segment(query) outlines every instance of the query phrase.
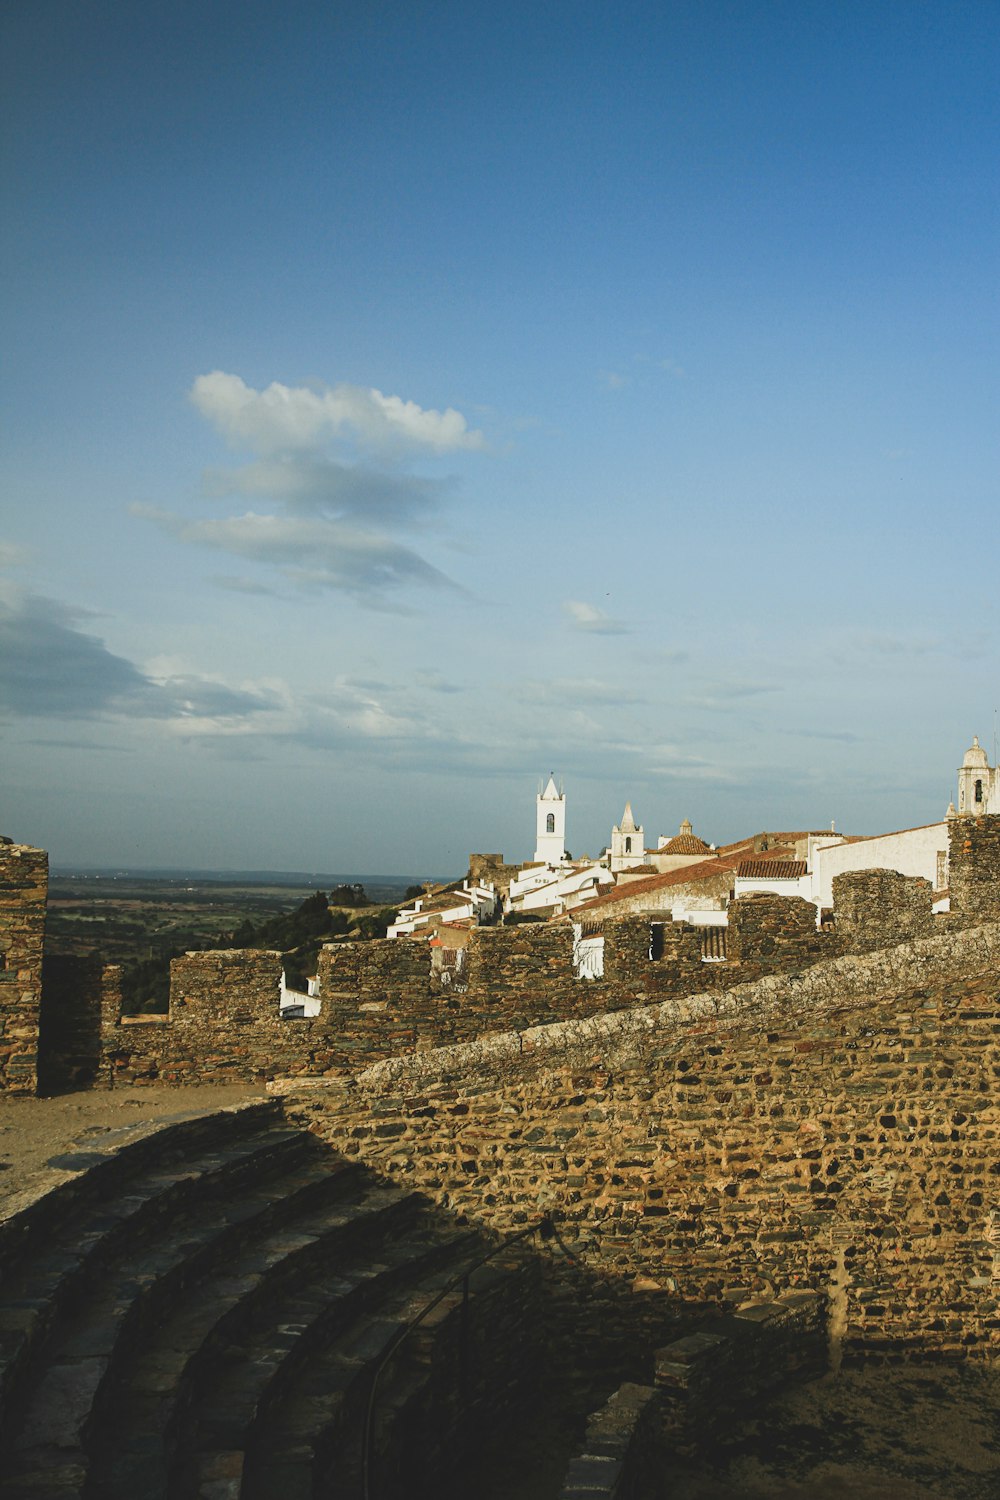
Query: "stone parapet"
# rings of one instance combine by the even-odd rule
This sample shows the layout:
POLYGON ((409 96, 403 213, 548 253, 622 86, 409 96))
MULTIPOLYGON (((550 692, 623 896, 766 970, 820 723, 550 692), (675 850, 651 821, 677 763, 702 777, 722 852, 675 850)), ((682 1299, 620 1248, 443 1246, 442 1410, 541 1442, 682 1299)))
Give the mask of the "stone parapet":
POLYGON ((953 819, 949 824, 949 882, 952 912, 967 921, 994 920, 1000 918, 1000 815, 985 815, 980 817, 964 816, 953 819))
POLYGON ((901 942, 931 935, 933 928, 932 900, 933 894, 930 882, 920 877, 905 876, 893 870, 871 869, 835 875, 832 883, 836 918, 836 933, 843 952, 860 953, 892 946, 901 942))
POLYGON ((37 1086, 39 1032, 42 1001, 42 976, 48 877, 48 858, 46 852, 0 839, 0 1090, 12 1093, 35 1094, 37 1086))

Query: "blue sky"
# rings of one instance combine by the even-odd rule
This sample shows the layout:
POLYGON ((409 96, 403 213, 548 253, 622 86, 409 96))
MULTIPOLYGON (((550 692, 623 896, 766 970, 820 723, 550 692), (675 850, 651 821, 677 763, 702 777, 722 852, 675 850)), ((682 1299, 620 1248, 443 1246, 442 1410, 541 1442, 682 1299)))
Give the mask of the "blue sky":
POLYGON ((1 16, 4 223, 0 248, 4 330, 0 628, 3 831, 68 863, 421 872, 461 870, 470 848, 531 856, 536 782, 552 769, 566 781, 570 849, 597 853, 629 798, 650 839, 690 817, 703 837, 720 842, 764 826, 878 831, 939 818, 973 732, 991 745, 997 701, 998 101, 1000 10, 994 3, 735 3, 434 5, 12 1, 1 16))

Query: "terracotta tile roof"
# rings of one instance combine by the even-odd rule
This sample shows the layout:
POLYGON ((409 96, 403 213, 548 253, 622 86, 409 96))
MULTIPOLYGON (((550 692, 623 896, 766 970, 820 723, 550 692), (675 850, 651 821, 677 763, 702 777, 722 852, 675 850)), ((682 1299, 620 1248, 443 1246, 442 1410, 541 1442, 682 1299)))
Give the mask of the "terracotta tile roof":
POLYGON ((807 861, 760 857, 760 858, 742 860, 737 869, 737 878, 796 879, 807 874, 807 861))
POLYGON ((741 855, 713 857, 679 869, 621 885, 575 908, 573 915, 613 905, 619 901, 689 883, 710 878, 715 875, 735 871, 740 862, 741 855))
POLYGON ((676 854, 680 855, 695 854, 710 854, 709 846, 702 840, 693 834, 677 834, 669 842, 656 852, 662 854, 676 854))

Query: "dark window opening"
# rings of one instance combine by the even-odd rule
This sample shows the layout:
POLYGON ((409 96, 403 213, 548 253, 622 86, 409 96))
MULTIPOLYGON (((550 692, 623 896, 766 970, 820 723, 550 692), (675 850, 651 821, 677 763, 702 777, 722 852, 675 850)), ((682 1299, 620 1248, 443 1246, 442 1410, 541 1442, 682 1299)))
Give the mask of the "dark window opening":
POLYGON ((548 813, 546 820, 546 833, 555 833, 555 818, 553 813, 548 813))
POLYGON ((660 923, 651 923, 650 928, 649 958, 654 961, 662 959, 664 951, 664 925, 660 923))
POLYGON ((628 854, 632 852, 632 843, 630 835, 629 837, 626 837, 625 844, 625 853, 628 854))
POLYGON ((977 779, 974 784, 974 800, 976 804, 981 804, 983 800, 982 781, 977 779))

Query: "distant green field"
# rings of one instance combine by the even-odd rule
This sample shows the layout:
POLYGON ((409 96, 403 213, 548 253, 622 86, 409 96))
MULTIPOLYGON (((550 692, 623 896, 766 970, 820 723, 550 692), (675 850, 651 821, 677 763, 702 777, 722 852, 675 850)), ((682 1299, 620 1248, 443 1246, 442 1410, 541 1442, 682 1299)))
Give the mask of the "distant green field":
MULTIPOLYGON (((51 877, 46 932, 47 953, 97 958, 106 963, 122 965, 138 982, 129 1008, 163 1007, 167 966, 171 957, 189 950, 245 945, 287 947, 280 939, 254 944, 252 931, 289 916, 319 889, 327 895, 337 886, 355 882, 327 878, 323 884, 291 884, 278 877, 268 882, 249 879, 78 874, 51 877)), ((364 935, 402 903, 408 882, 382 879, 365 889, 369 905, 345 905, 336 938, 364 935)), ((291 973, 315 961, 315 943, 300 954, 290 953, 291 973)))

